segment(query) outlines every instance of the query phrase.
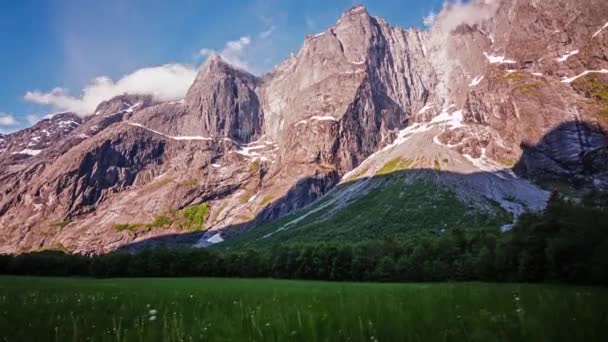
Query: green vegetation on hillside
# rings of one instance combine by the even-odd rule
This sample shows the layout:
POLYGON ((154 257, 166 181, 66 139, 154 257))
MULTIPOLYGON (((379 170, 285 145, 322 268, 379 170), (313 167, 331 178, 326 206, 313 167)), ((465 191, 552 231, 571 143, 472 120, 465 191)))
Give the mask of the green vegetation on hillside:
POLYGON ((264 207, 269 204, 273 202, 274 201, 274 197, 270 196, 265 196, 260 204, 260 207, 264 207))
POLYGON ((135 231, 140 229, 144 227, 144 225, 140 224, 113 224, 112 227, 112 229, 119 232, 124 231, 135 231))
POLYGON ((387 175, 401 170, 406 170, 410 168, 414 163, 413 161, 405 158, 396 158, 389 161, 380 169, 376 173, 377 176, 383 175, 387 175))
POLYGON ((464 284, 367 284, 225 279, 116 279, 108 280, 2 277, 0 281, 0 305, 2 312, 0 323, 0 341, 156 341, 170 342, 185 341, 296 341, 305 342, 328 341, 546 341, 604 341, 608 308, 608 292, 604 289, 528 285, 464 284))
POLYGON ((608 119, 608 83, 605 77, 600 75, 594 74, 590 74, 580 78, 573 82, 573 87, 578 91, 583 93, 587 97, 592 99, 597 102, 600 107, 600 115, 607 119, 608 119))
POLYGON ((534 80, 531 80, 529 75, 527 73, 517 72, 510 72, 503 76, 502 79, 513 82, 514 86, 513 89, 523 94, 530 96, 539 94, 539 90, 543 85, 542 83, 534 80))
POLYGON ((417 281, 476 280, 540 282, 544 281, 608 285, 608 213, 605 194, 592 194, 579 203, 573 203, 554 195, 543 214, 529 214, 522 216, 513 230, 503 234, 496 228, 425 230, 412 231, 408 234, 377 235, 373 238, 354 240, 311 240, 301 239, 278 243, 263 241, 250 245, 223 243, 213 248, 203 249, 178 248, 174 249, 160 247, 142 250, 134 254, 119 252, 98 256, 88 257, 49 251, 11 256, 0 256, 0 274, 61 275, 78 275, 102 277, 198 276, 247 277, 266 277, 331 280, 383 281, 417 281))
MULTIPOLYGON (((420 180, 409 182, 400 177, 388 176, 372 180, 378 183, 376 188, 365 194, 338 208, 336 204, 325 206, 322 210, 316 210, 324 205, 332 198, 327 197, 306 211, 298 212, 276 221, 264 224, 227 242, 226 245, 234 247, 267 246, 275 243, 325 241, 355 241, 379 239, 388 236, 399 239, 425 231, 440 232, 444 230, 473 228, 478 229, 494 229, 513 220, 511 215, 494 203, 487 202, 489 209, 484 211, 475 206, 464 203, 453 193, 430 181, 420 180), (316 211, 294 224, 288 224, 305 214, 315 210, 316 211)), ((390 164, 397 165, 400 161, 390 164)))
POLYGON ((190 187, 194 187, 194 188, 199 186, 199 180, 197 179, 187 179, 189 180, 185 180, 179 183, 179 185, 190 187))
POLYGON ((182 226, 188 230, 203 230, 205 227, 205 220, 209 212, 209 208, 208 204, 204 203, 199 205, 194 205, 184 208, 183 213, 184 221, 182 226))
POLYGON ((158 229, 171 227, 175 224, 178 228, 191 231, 204 230, 205 228, 205 221, 209 213, 209 207, 207 203, 201 203, 203 204, 189 206, 180 211, 174 210, 167 212, 166 214, 155 216, 151 223, 136 223, 116 224, 112 225, 112 229, 116 231, 135 231, 145 229, 158 229))

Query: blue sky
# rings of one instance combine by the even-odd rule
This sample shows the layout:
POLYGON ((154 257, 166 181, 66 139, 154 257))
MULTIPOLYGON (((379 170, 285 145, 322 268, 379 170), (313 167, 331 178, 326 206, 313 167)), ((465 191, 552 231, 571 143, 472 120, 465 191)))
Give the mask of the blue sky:
POLYGON ((28 125, 45 114, 73 108, 89 110, 92 102, 116 89, 132 89, 134 82, 147 83, 155 90, 154 81, 146 82, 152 77, 160 78, 157 87, 166 84, 177 87, 173 93, 166 94, 167 99, 183 90, 178 83, 191 76, 195 69, 204 59, 204 54, 212 50, 232 56, 235 62, 256 73, 263 73, 299 49, 306 34, 322 31, 336 21, 342 12, 357 3, 363 3, 373 15, 381 16, 392 24, 404 27, 422 26, 422 17, 441 8, 442 0, 378 0, 374 1, 328 0, 297 1, 287 0, 218 1, 194 0, 165 1, 145 0, 22 0, 1 2, 0 7, 0 74, 3 81, 0 93, 0 132, 9 132, 28 125), (140 73, 119 83, 119 79, 139 69, 176 63, 169 73, 163 69, 148 70, 148 74, 140 73), (85 102, 80 97, 83 89, 100 75, 112 79, 98 82, 85 102), (25 93, 38 91, 25 99, 25 93), (58 87, 62 88, 49 95, 52 90, 58 87))

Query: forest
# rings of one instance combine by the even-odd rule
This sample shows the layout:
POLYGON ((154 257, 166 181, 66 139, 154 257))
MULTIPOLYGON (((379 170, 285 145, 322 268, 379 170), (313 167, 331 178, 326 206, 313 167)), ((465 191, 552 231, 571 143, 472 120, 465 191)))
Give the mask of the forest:
POLYGON ((388 236, 380 240, 367 240, 354 243, 337 241, 277 244, 263 248, 236 249, 219 245, 204 249, 163 246, 145 249, 136 253, 118 252, 95 256, 73 255, 58 251, 43 251, 25 254, 0 256, 0 273, 16 275, 115 277, 209 277, 276 278, 347 281, 414 282, 453 281, 544 282, 608 285, 608 199, 606 194, 594 193, 575 201, 554 192, 544 212, 522 215, 513 229, 505 233, 487 229, 447 229, 443 232, 418 231, 398 240, 388 236))

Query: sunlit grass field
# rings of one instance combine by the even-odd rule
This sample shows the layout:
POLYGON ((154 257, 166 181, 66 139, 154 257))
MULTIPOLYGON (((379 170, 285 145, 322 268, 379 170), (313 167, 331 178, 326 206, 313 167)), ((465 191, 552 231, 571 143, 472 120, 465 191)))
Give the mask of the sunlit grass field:
POLYGON ((572 341, 608 341, 608 289, 562 286, 472 283, 398 284, 335 283, 273 280, 201 279, 114 279, 104 280, 68 278, 0 277, 0 336, 2 341, 263 341, 572 341))

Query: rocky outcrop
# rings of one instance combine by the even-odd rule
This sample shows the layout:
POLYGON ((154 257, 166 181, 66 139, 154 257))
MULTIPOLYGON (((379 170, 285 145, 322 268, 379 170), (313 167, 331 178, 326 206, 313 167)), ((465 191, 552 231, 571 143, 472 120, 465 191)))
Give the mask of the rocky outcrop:
POLYGON ((15 168, 19 168, 18 165, 26 160, 44 153, 55 146, 56 142, 61 140, 71 135, 82 123, 82 119, 74 113, 60 113, 54 115, 50 118, 41 120, 29 128, 4 136, 0 137, 0 164, 5 166, 0 172, 1 175, 15 168))
POLYGON ((125 95, 120 95, 99 104, 95 110, 94 115, 97 116, 104 117, 122 112, 127 112, 131 113, 136 110, 140 110, 151 105, 155 102, 151 95, 123 94, 125 95))
POLYGON ((7 142, 7 141, 6 137, 2 134, 0 134, 0 154, 4 152, 6 148, 7 142))

